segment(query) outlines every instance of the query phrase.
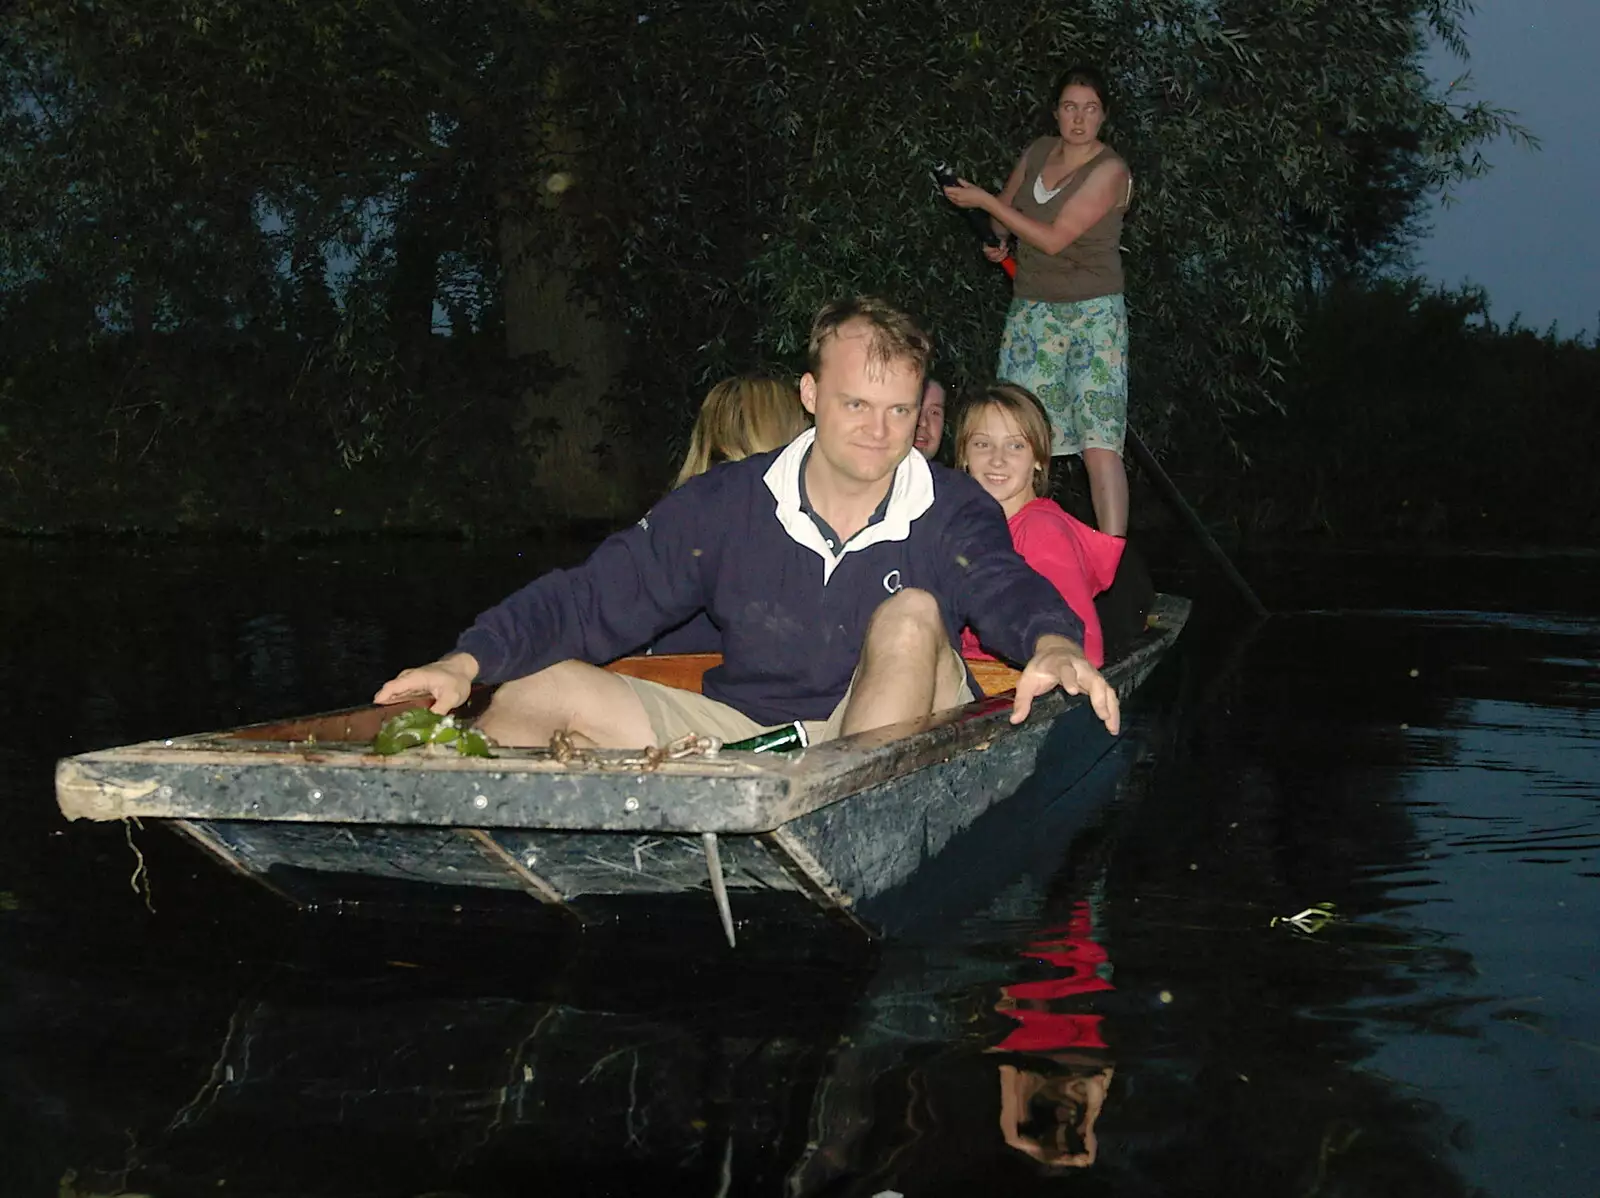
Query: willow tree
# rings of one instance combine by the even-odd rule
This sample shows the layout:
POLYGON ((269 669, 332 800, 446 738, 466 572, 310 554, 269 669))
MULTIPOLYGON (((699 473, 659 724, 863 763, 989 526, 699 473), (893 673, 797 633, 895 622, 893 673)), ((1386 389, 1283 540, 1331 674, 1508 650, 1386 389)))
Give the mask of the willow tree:
MULTIPOLYGON (((0 285, 13 322, 64 319, 61 336, 86 342, 131 336, 193 342, 224 331, 286 332, 284 391, 317 377, 315 425, 328 428, 327 451, 345 461, 398 455, 414 428, 437 425, 443 400, 429 391, 429 358, 487 352, 507 368, 486 375, 522 400, 511 427, 478 426, 486 450, 519 435, 527 460, 511 510, 570 507, 599 514, 631 511, 627 472, 606 467, 616 421, 603 418, 623 341, 574 280, 583 277, 565 186, 586 179, 560 126, 563 31, 554 15, 516 0, 448 6, 413 0, 351 5, 292 5, 256 0, 211 3, 25 0, 0 50, 4 130, 0 285), (441 317, 456 344, 442 345, 441 317)), ((196 379, 186 393, 141 407, 215 403, 196 379)), ((565 6, 559 20, 577 20, 582 6, 565 6)))
POLYGON ((614 65, 591 76, 588 142, 616 148, 615 194, 640 201, 617 215, 613 287, 652 330, 669 330, 652 359, 684 361, 686 380, 799 349, 811 311, 830 296, 862 290, 888 294, 924 315, 938 335, 943 371, 961 381, 989 374, 1008 288, 933 193, 928 167, 940 161, 997 186, 1028 139, 1050 128, 1051 83, 1068 63, 1101 63, 1114 91, 1105 137, 1129 159, 1138 183, 1124 241, 1134 333, 1135 399, 1147 412, 1180 408, 1207 419, 1271 402, 1274 375, 1297 330, 1306 281, 1371 268, 1413 234, 1419 204, 1487 168, 1479 149, 1514 126, 1502 109, 1459 100, 1422 69, 1430 37, 1464 52, 1459 30, 1466 0, 1106 0, 978 6, 956 1, 818 0, 808 4, 750 0, 718 4, 643 4, 588 32, 572 53, 614 65))
MULTIPOLYGON (((1007 290, 936 196, 927 169, 939 160, 995 184, 1030 137, 1047 129, 1051 80, 1071 60, 1101 63, 1115 88, 1106 136, 1130 161, 1138 184, 1125 239, 1134 339, 1134 405, 1145 422, 1176 413, 1208 421, 1271 401, 1275 371, 1294 341, 1306 288, 1325 277, 1363 271, 1403 244, 1419 203, 1485 168, 1479 149, 1511 126, 1501 110, 1456 100, 1422 71, 1429 37, 1458 46, 1465 0, 1036 0, 978 7, 956 0, 631 0, 472 0, 310 5, 264 0, 21 0, 0 46, 0 289, 10 323, 46 315, 74 336, 264 329, 288 337, 283 389, 317 396, 341 459, 388 452, 430 417, 430 353, 493 357, 483 389, 518 396, 526 470, 505 501, 600 515, 629 506, 623 437, 664 445, 711 378, 756 366, 795 367, 812 311, 826 299, 856 290, 883 293, 921 314, 938 336, 941 372, 957 384, 989 373, 1007 290)), ((487 451, 514 439, 503 423, 465 421, 487 451)))

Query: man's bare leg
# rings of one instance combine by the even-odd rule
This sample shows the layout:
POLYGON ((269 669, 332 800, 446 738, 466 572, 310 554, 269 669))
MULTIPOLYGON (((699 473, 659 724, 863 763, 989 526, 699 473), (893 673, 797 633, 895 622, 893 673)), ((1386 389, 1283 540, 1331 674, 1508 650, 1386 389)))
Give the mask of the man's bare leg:
POLYGON ((842 723, 842 736, 920 717, 957 704, 964 675, 957 656, 952 649, 935 596, 921 589, 904 589, 882 603, 872 616, 842 723))
POLYGON ((648 716, 636 693, 621 677, 595 666, 569 660, 500 686, 477 726, 500 745, 532 747, 545 746, 558 729, 569 732, 579 744, 605 748, 643 748, 654 744, 655 739, 648 716))

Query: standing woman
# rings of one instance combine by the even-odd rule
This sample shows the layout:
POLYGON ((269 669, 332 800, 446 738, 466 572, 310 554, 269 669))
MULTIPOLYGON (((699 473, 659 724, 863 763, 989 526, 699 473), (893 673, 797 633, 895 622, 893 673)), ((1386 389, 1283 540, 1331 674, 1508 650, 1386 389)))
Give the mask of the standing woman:
MULTIPOLYGON (((1123 216, 1132 197, 1132 176, 1125 162, 1098 138, 1107 113, 1107 89, 1099 71, 1078 65, 1065 73, 1054 90, 1057 133, 1029 144, 998 197, 964 180, 944 192, 957 207, 984 209, 1001 238, 1017 238, 1015 289, 1000 348, 997 376, 1034 392, 1047 408, 1053 428, 1052 455, 1081 454, 1087 469, 1096 521, 1103 532, 1122 537, 1127 531, 1128 491, 1122 456, 1126 432, 1128 333, 1119 245, 1123 216)), ((991 261, 1000 262, 1008 251, 1004 244, 984 250, 991 261)))

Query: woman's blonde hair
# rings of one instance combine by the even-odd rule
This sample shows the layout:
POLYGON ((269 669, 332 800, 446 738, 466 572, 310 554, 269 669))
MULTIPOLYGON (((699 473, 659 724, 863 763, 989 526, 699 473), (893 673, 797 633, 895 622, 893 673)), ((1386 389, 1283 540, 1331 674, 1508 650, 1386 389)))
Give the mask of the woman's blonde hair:
POLYGON ((1035 495, 1044 495, 1048 492, 1051 455, 1052 431, 1048 413, 1033 392, 1014 383, 1002 382, 987 387, 964 400, 956 423, 956 468, 965 472, 968 466, 967 440, 985 408, 995 407, 1010 415, 1027 441, 1035 459, 1035 495))
POLYGON ((692 432, 688 451, 673 487, 677 487, 722 462, 738 460, 785 445, 808 428, 808 420, 794 384, 769 378, 731 377, 716 384, 704 399, 692 432))

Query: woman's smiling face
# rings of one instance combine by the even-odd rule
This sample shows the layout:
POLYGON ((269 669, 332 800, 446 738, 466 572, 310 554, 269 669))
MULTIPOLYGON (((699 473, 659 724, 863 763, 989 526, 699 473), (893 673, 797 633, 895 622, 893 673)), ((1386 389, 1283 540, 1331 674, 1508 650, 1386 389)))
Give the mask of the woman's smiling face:
POLYGON ((1012 415, 995 404, 988 404, 977 414, 968 431, 964 451, 967 472, 993 497, 1000 503, 1008 519, 1037 497, 1035 486, 1035 470, 1039 463, 1027 437, 1012 415))

